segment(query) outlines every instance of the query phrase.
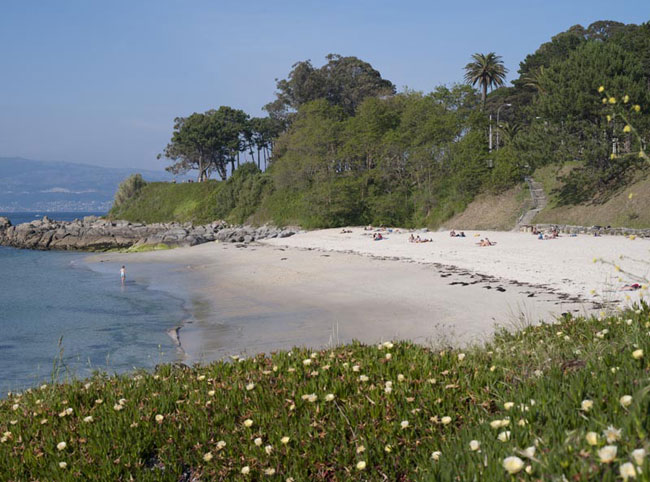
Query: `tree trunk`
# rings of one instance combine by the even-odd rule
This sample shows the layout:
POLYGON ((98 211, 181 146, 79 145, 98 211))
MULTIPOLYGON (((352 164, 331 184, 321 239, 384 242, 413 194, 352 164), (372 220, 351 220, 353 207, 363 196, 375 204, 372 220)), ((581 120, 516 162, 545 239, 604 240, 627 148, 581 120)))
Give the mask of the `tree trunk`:
POLYGON ((257 163, 258 169, 262 170, 261 169, 260 150, 259 146, 258 145, 257 150, 257 163))
POLYGON ((482 108, 484 109, 486 104, 487 90, 487 83, 483 83, 482 86, 482 108))
POLYGON ((241 167, 240 166, 240 153, 238 150, 237 155, 237 168, 241 167))

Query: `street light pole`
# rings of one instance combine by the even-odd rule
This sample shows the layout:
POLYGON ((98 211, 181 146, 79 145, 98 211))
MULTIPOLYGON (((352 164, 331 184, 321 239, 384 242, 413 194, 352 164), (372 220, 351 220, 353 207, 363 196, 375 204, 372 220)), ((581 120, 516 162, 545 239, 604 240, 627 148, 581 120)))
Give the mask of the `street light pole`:
POLYGON ((496 146, 496 150, 500 149, 499 148, 499 130, 500 126, 499 123, 499 119, 500 109, 505 106, 509 107, 513 105, 509 103, 505 103, 500 106, 497 110, 497 131, 496 146))
POLYGON ((490 114, 489 117, 489 152, 493 151, 492 150, 492 123, 491 125, 492 119, 492 114, 490 114))

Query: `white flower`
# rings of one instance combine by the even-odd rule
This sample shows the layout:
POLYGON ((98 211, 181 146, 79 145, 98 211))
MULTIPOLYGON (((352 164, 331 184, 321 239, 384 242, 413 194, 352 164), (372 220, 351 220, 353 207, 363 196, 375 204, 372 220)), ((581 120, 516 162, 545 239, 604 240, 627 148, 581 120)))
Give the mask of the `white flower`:
POLYGON ((206 378, 205 375, 199 375, 198 377, 197 375, 197 380, 200 381, 206 380, 204 379, 206 378))
POLYGON ((633 451, 632 451, 631 455, 637 465, 641 466, 643 465, 646 454, 646 453, 645 449, 641 448, 633 451))
POLYGON ((65 449, 67 446, 66 442, 62 441, 63 442, 59 442, 56 447, 57 447, 57 450, 61 451, 65 449))
POLYGON ((353 372, 359 372, 360 368, 359 365, 354 365, 352 368, 353 372))
POLYGON ((515 456, 506 457, 503 461, 503 466, 506 471, 510 474, 516 474, 524 468, 524 463, 519 457, 515 456))
POLYGON ((389 342, 385 342, 384 341, 383 346, 389 349, 392 349, 394 345, 392 344, 394 343, 389 342))
POLYGON ((254 439, 254 444, 257 446, 261 446, 262 444, 262 439, 258 437, 254 439))
POLYGON ((203 455, 203 459, 205 462, 209 462, 211 459, 212 461, 213 455, 209 452, 203 455))
POLYGON ((273 447, 270 445, 266 445, 264 449, 266 454, 270 456, 273 450, 273 447))
POLYGON ((214 391, 216 390, 210 390, 209 392, 208 390, 208 395, 210 396, 214 396, 216 392, 214 391))
POLYGON ((614 427, 610 425, 603 432, 603 434, 606 438, 608 443, 612 443, 615 442, 621 438, 621 429, 617 429, 614 427))
POLYGON ((480 442, 476 440, 472 440, 469 444, 471 450, 474 451, 478 451, 480 448, 480 442))
POLYGON ((535 446, 531 446, 522 451, 526 457, 530 458, 534 457, 536 451, 536 447, 535 446))
POLYGON ((367 382, 369 380, 368 376, 364 375, 360 375, 359 380, 362 382, 367 382))
POLYGON ((588 432, 585 437, 588 444, 592 446, 598 445, 599 439, 599 435, 595 432, 588 432))
POLYGON ((409 426, 409 422, 406 420, 405 420, 401 422, 400 425, 402 429, 405 429, 409 426))
POLYGON ((443 416, 441 419, 442 424, 444 425, 448 425, 450 422, 451 424, 452 418, 449 416, 443 416))
POLYGON ((163 419, 164 421, 164 416, 160 414, 157 414, 155 417, 155 421, 158 423, 162 423, 163 419))
POLYGON ((93 417, 91 416, 87 416, 83 418, 83 422, 88 423, 90 423, 94 421, 93 417))
POLYGON ((443 454, 439 451, 434 451, 431 456, 431 458, 435 461, 437 461, 441 458, 439 457, 443 454))
POLYGON ((508 402, 504 403, 504 409, 509 411, 510 410, 513 408, 514 404, 513 402, 508 402))
POLYGON ((357 447, 356 452, 358 454, 365 452, 365 450, 366 450, 364 445, 361 445, 357 447))
POLYGON ((329 402, 329 401, 333 401, 335 399, 335 395, 331 393, 330 393, 325 396, 325 400, 329 402))
POLYGON ((532 475, 533 469, 531 465, 527 465, 525 468, 525 472, 530 475, 531 473, 532 475))
POLYGON ((317 402, 316 401, 317 399, 317 395, 315 394, 310 394, 306 396, 306 400, 311 403, 317 402))
POLYGON ((634 466, 629 462, 626 462, 619 467, 619 470, 620 474, 624 481, 626 481, 631 478, 636 478, 636 470, 634 466))
POLYGON ((307 366, 311 365, 312 361, 311 359, 306 359, 302 361, 303 365, 307 366))
POLYGON ((509 431, 503 431, 499 433, 497 439, 503 442, 504 442, 508 441, 510 438, 511 432, 509 431))
POLYGON ((95 404, 99 405, 103 403, 103 400, 101 399, 96 399, 95 402, 95 404))
POLYGON ((364 470, 366 467, 366 462, 364 461, 359 461, 356 465, 356 469, 362 471, 360 470, 364 470))
POLYGON ((386 360, 390 360, 392 358, 392 354, 390 353, 386 353, 385 358, 386 360))
POLYGON ((250 428, 253 424, 253 421, 250 419, 246 419, 243 423, 245 427, 246 427, 250 428))
POLYGON ((124 406, 120 404, 115 404, 113 408, 114 408, 115 411, 119 411, 123 410, 124 406))
POLYGON ((67 468, 67 463, 63 461, 62 462, 58 462, 60 463, 58 464, 61 469, 63 469, 67 468))
POLYGON ((285 436, 281 438, 281 443, 286 445, 290 441, 290 437, 286 436, 285 436))
POLYGON ((264 474, 268 476, 271 476, 275 474, 275 469, 273 468, 268 468, 264 470, 264 474))
POLYGON ((227 446, 226 442, 222 440, 221 440, 216 444, 217 450, 221 450, 227 446))
POLYGON ((384 390, 386 394, 390 394, 392 391, 392 386, 388 385, 386 385, 384 389, 384 390))
POLYGON ((402 374, 398 374, 397 378, 398 382, 403 382, 405 379, 404 375, 402 374))
POLYGON ((632 404, 632 396, 628 395, 625 395, 621 397, 619 401, 622 407, 627 407, 632 404))
POLYGON ((251 382, 252 383, 250 383, 246 385, 246 390, 249 391, 253 390, 255 386, 255 384, 251 382))
POLYGON ((387 453, 391 453, 392 451, 392 446, 389 444, 384 447, 384 451, 387 453))
POLYGON ((459 361, 463 361, 466 355, 464 353, 460 353, 459 355, 458 353, 458 359, 459 361))
POLYGON ((634 351, 633 350, 632 357, 637 360, 643 358, 643 356, 644 354, 642 349, 638 349, 634 351))
POLYGON ((245 466, 240 470, 241 474, 246 475, 250 473, 250 468, 249 466, 245 466))
POLYGON ((581 403, 581 409, 586 412, 590 411, 592 409, 593 405, 593 402, 594 401, 586 399, 588 400, 583 400, 581 403))
POLYGON ((617 447, 612 445, 608 445, 598 450, 598 454, 601 463, 611 463, 615 458, 617 454, 617 447))

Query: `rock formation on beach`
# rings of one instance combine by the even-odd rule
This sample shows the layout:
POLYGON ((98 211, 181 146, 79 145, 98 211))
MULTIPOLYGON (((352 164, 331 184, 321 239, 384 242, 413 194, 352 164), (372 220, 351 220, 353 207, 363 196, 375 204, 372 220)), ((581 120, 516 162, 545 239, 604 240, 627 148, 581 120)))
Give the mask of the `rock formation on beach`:
POLYGON ((296 233, 295 229, 266 226, 259 227, 243 226, 232 226, 220 220, 203 226, 195 226, 190 223, 164 223, 146 224, 123 221, 113 221, 91 216, 69 222, 53 221, 46 216, 42 219, 13 226, 7 217, 0 217, 0 245, 26 249, 57 250, 105 251, 115 249, 165 245, 169 247, 192 246, 212 241, 216 241, 248 243, 259 239, 290 236, 296 233))

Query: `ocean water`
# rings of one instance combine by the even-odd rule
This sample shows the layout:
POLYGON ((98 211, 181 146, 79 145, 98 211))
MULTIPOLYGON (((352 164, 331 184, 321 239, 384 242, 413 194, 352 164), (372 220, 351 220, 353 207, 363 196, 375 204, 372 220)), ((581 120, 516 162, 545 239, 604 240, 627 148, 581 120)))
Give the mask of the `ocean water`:
MULTIPOLYGON (((179 357, 174 344, 165 331, 178 325, 187 315, 182 300, 128 279, 124 287, 120 283, 119 272, 98 272, 90 269, 84 264, 85 253, 22 250, 0 247, 0 397, 10 390, 21 390, 52 378, 54 361, 60 358, 60 377, 86 377, 96 370, 123 372, 138 368, 152 368, 158 363, 172 361, 179 357)), ((34 219, 34 213, 0 213, 16 224, 34 219)), ((68 220, 92 213, 46 213, 52 219, 68 220)))

